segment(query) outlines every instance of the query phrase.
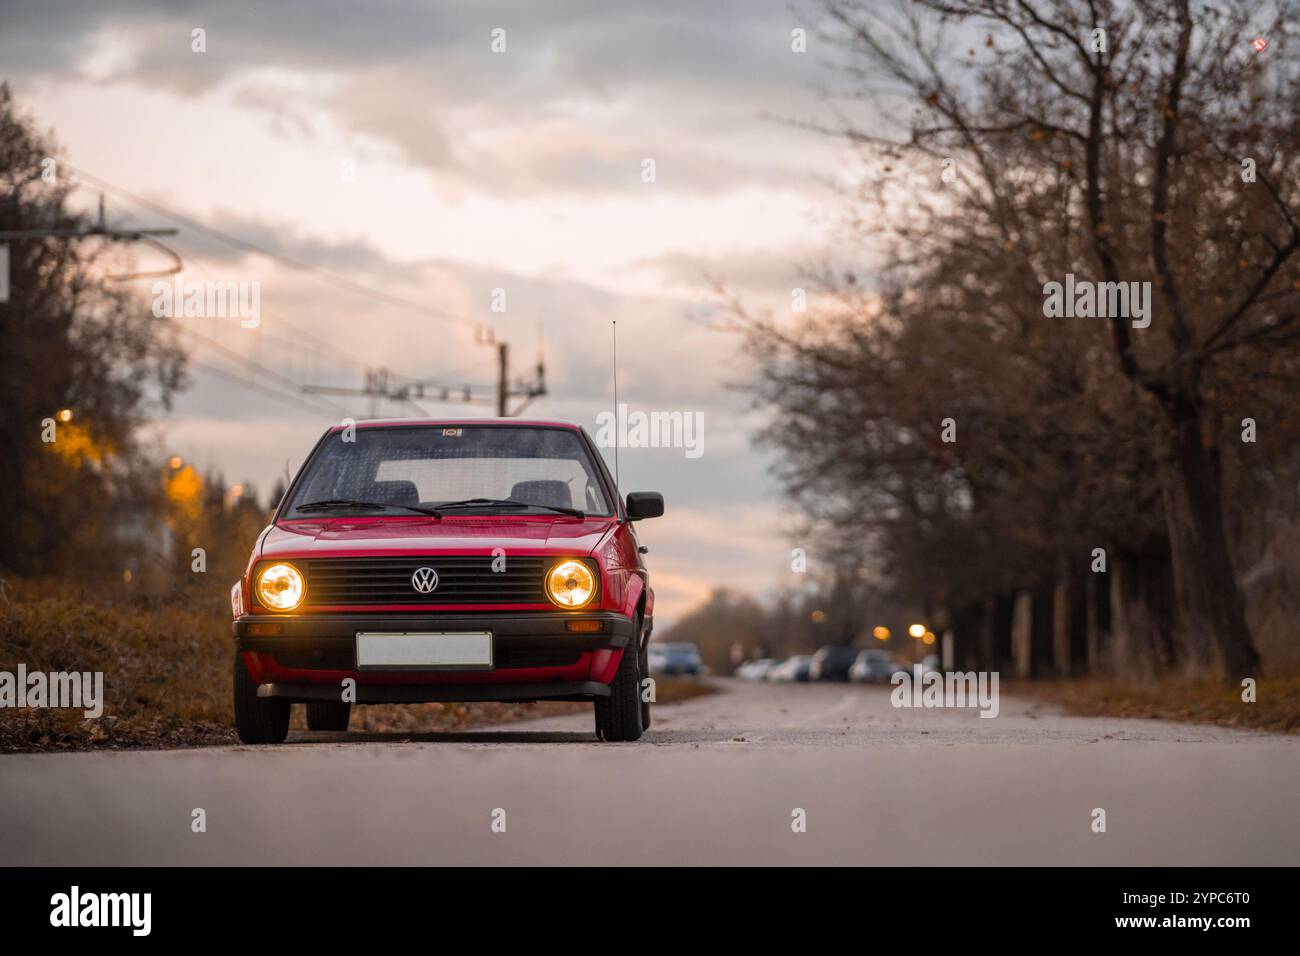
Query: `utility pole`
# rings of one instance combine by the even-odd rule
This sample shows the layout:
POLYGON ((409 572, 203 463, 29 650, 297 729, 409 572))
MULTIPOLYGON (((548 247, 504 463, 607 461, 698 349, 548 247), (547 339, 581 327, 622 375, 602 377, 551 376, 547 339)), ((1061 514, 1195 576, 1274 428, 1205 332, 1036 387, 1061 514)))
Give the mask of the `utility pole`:
POLYGON ((509 396, 508 385, 509 363, 509 344, 501 341, 498 345, 498 376, 497 409, 498 417, 508 417, 507 401, 509 396))
POLYGON ((99 198, 97 222, 87 227, 73 228, 44 228, 0 231, 0 302, 7 302, 10 294, 9 241, 51 238, 79 239, 101 237, 111 241, 146 242, 171 256, 175 263, 173 268, 165 272, 112 276, 107 277, 116 280, 166 276, 181 270, 181 260, 175 252, 158 242, 155 237, 177 235, 177 228, 117 229, 108 228, 103 193, 99 198))
POLYGON ((410 404, 426 414, 417 402, 427 400, 468 404, 485 404, 495 406, 498 417, 516 417, 536 398, 547 394, 544 361, 539 358, 532 381, 518 380, 511 382, 508 343, 496 343, 498 372, 496 385, 426 381, 410 381, 400 384, 391 384, 389 371, 383 368, 367 369, 363 388, 319 385, 302 385, 303 393, 366 397, 410 404), (524 400, 512 410, 508 403, 515 398, 524 400))

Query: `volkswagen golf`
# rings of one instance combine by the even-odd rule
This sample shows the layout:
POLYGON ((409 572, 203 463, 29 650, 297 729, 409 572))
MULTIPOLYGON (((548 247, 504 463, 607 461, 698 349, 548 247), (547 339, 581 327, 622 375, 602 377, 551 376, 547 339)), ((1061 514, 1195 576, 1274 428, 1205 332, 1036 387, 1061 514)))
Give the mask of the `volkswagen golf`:
POLYGON ((594 702, 596 736, 605 741, 636 741, 650 722, 648 643, 653 624, 654 598, 634 522, 663 514, 663 496, 646 491, 620 498, 613 478, 585 429, 566 422, 503 420, 381 421, 334 426, 323 435, 286 492, 267 528, 260 534, 241 581, 233 587, 234 709, 238 735, 245 743, 279 743, 287 738, 292 704, 305 703, 307 724, 312 730, 347 730, 352 704, 430 702, 572 700, 594 702))

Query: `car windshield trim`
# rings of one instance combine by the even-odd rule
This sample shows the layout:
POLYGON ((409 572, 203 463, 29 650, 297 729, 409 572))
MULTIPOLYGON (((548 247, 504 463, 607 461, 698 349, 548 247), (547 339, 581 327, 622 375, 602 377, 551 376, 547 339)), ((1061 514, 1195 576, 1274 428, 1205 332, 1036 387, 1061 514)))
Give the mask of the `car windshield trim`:
MULTIPOLYGON (((513 502, 482 507, 483 512, 490 509, 562 515, 578 518, 622 519, 621 501, 603 457, 596 449, 586 431, 579 426, 544 423, 517 424, 513 422, 387 422, 357 427, 356 437, 423 431, 461 434, 509 429, 524 432, 571 436, 576 445, 553 460, 572 462, 577 471, 574 507, 564 507, 564 501, 552 505, 529 501, 515 506, 513 497, 492 497, 493 502, 513 502), (585 501, 582 483, 586 481, 585 501)), ((429 487, 424 486, 422 500, 406 505, 395 502, 371 501, 369 494, 349 495, 347 487, 323 487, 312 482, 316 469, 326 466, 335 452, 332 443, 339 435, 338 429, 330 429, 320 438, 295 476, 275 515, 274 521, 289 520, 328 509, 310 508, 305 514, 296 502, 314 490, 313 499, 326 500, 335 498, 362 501, 378 510, 399 509, 416 513, 435 513, 442 507, 429 487), (330 490, 345 491, 342 495, 329 495, 330 490)), ((548 459, 546 454, 537 454, 535 448, 552 445, 553 439, 529 440, 520 440, 519 461, 548 459)), ((523 481, 531 478, 573 480, 565 474, 551 475, 522 475, 523 481)), ((447 460, 433 454, 427 461, 447 460)), ((509 439, 504 439, 503 447, 509 450, 509 439)), ((515 456, 507 454, 499 457, 509 460, 515 456)), ((452 510, 460 510, 461 505, 454 505, 452 510)), ((489 493, 498 489, 485 487, 489 493)), ((380 481, 393 479, 381 476, 380 481)))

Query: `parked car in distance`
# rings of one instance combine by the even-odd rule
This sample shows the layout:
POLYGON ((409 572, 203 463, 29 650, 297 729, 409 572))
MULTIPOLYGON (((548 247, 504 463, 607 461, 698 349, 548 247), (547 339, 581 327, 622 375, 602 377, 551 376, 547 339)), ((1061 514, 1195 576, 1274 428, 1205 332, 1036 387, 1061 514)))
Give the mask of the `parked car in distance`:
POLYGON ((845 682, 849 680, 849 672, 858 653, 857 649, 841 645, 828 645, 822 647, 812 656, 809 679, 814 680, 845 682))
POLYGON ((808 682, 812 659, 812 655, 797 655, 789 658, 773 667, 769 673, 767 679, 774 682, 808 682))
POLYGON ((772 658, 762 658, 743 662, 736 670, 736 677, 742 680, 755 682, 764 680, 770 672, 779 662, 772 658))
POLYGON ((870 649, 859 652, 850 669, 850 680, 860 683, 888 682, 899 668, 892 654, 882 649, 870 649))
POLYGON ((623 500, 594 442, 580 426, 561 421, 491 420, 393 420, 335 425, 320 438, 255 544, 244 574, 232 590, 234 717, 239 738, 246 743, 280 743, 287 737, 292 704, 305 703, 309 730, 346 731, 352 704, 442 701, 592 701, 600 740, 635 741, 649 724, 650 704, 641 696, 655 603, 633 522, 663 514, 663 498, 655 493, 631 493, 623 500))
POLYGON ((939 671, 941 667, 941 658, 937 655, 927 655, 918 662, 898 662, 894 664, 894 672, 905 672, 909 677, 914 679, 917 675, 917 668, 922 677, 929 673, 939 671))
POLYGON ((702 668, 702 662, 698 648, 695 644, 686 642, 672 642, 659 645, 651 644, 652 658, 650 662, 651 670, 668 675, 683 675, 698 676, 702 668))

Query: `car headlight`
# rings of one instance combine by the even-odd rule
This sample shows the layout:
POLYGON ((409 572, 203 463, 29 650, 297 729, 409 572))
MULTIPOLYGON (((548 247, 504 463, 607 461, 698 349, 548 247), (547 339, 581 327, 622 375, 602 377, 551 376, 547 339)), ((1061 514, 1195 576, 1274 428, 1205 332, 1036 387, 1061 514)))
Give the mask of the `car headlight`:
POLYGON ((562 608, 576 609, 584 606, 592 600, 596 592, 596 580, 593 571, 585 563, 574 560, 564 560, 552 567, 546 575, 546 591, 551 601, 562 608))
POLYGON ((270 609, 284 611, 291 610, 301 604, 305 596, 305 582, 301 573, 292 564, 276 563, 266 567, 257 575, 256 592, 261 605, 270 609))

